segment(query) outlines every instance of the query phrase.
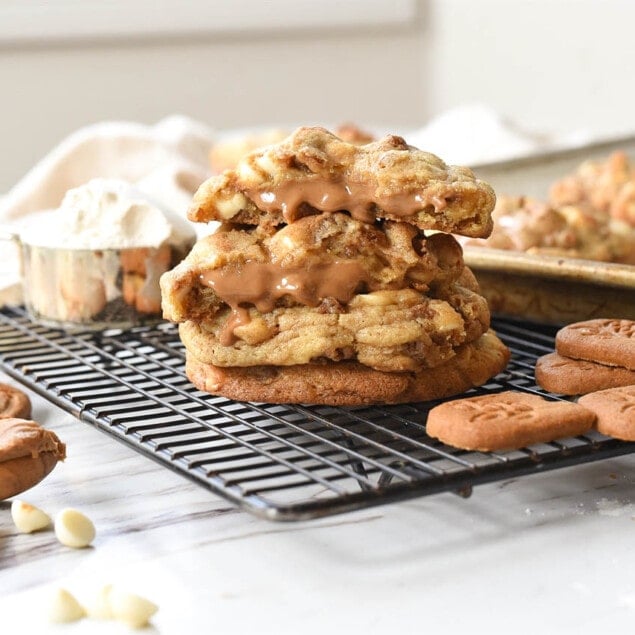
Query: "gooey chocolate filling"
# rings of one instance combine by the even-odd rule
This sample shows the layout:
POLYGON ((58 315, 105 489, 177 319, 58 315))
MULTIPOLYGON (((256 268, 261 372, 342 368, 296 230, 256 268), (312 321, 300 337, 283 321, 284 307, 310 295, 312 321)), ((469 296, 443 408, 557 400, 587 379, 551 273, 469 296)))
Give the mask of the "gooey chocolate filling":
POLYGON ((285 222, 290 223, 302 216, 302 208, 307 205, 322 213, 333 213, 339 211, 348 211, 354 219, 367 223, 374 223, 376 219, 376 208, 380 206, 387 214, 398 217, 409 217, 426 208, 438 211, 444 210, 451 201, 451 191, 446 196, 426 195, 420 192, 406 192, 377 198, 374 187, 341 177, 333 180, 315 178, 304 180, 300 186, 297 181, 291 180, 281 182, 274 188, 262 189, 262 186, 250 189, 245 192, 259 209, 268 213, 281 211, 285 222))
POLYGON ((209 271, 200 274, 200 280, 202 284, 213 289, 218 296, 232 309, 232 313, 220 335, 220 343, 225 346, 232 345, 236 340, 234 329, 249 322, 249 314, 245 305, 253 305, 262 313, 271 312, 282 297, 289 296, 302 305, 313 307, 318 306, 325 298, 333 298, 343 304, 347 304, 362 287, 368 290, 375 290, 372 278, 358 261, 352 260, 340 259, 327 263, 316 263, 301 267, 283 267, 279 264, 248 261, 209 271))

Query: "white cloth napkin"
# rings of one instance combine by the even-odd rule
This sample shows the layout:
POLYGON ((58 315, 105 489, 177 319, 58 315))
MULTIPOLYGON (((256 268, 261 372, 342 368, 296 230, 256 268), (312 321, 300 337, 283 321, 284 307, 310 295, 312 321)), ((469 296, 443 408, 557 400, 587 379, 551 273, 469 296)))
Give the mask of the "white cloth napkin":
MULTIPOLYGON (((151 126, 130 122, 100 122, 78 130, 65 139, 37 163, 0 201, 0 224, 5 230, 18 231, 21 222, 34 213, 57 208, 68 190, 84 184, 94 178, 113 178, 127 181, 156 201, 184 216, 194 191, 209 174, 208 156, 214 140, 214 134, 206 125, 183 116, 173 115, 151 126)), ((3 242, 0 246, 0 305, 20 302, 19 285, 19 262, 15 251, 10 244, 3 242)))

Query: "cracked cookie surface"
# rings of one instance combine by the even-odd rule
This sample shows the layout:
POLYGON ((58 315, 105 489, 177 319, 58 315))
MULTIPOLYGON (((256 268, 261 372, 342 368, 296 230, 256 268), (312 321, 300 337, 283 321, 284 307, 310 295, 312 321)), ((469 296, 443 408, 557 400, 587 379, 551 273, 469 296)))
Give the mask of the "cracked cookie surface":
POLYGON ((428 237, 410 225, 390 221, 372 225, 359 222, 344 214, 337 214, 307 217, 274 232, 263 228, 240 228, 226 227, 198 242, 185 260, 161 279, 164 317, 174 321, 206 319, 226 305, 255 305, 262 309, 301 304, 317 304, 307 294, 329 294, 332 290, 314 288, 321 280, 346 276, 347 291, 351 298, 355 293, 378 290, 411 288, 419 291, 438 290, 454 283, 463 275, 464 266, 461 248, 453 237, 443 234, 434 234, 428 237), (306 292, 301 289, 303 284, 311 286, 306 292))
POLYGON ((218 221, 275 227, 294 222, 303 216, 344 211, 362 222, 373 223, 378 217, 412 224, 419 228, 449 232, 475 237, 487 237, 492 229, 491 212, 495 203, 495 194, 488 184, 477 179, 469 168, 447 165, 438 157, 408 145, 401 137, 390 135, 378 141, 361 146, 346 142, 324 129, 305 127, 297 130, 281 143, 257 150, 245 156, 234 169, 209 179, 197 190, 188 213, 189 219, 198 222, 218 221))

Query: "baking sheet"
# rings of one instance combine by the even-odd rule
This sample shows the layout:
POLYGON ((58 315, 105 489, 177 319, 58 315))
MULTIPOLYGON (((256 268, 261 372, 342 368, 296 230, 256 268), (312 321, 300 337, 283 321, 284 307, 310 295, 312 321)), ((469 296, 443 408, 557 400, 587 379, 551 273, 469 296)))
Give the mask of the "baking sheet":
MULTIPOLYGON (((558 324, 599 317, 614 317, 635 319, 635 266, 553 256, 540 255, 478 247, 464 247, 465 260, 475 273, 494 314, 521 316, 525 318, 558 324)), ((556 180, 575 171, 580 164, 587 160, 604 159, 617 150, 624 150, 632 160, 635 156, 635 136, 629 136, 564 150, 509 161, 473 166, 477 177, 490 183, 499 195, 526 195, 546 200, 550 186, 556 180)))
POLYGON ((490 183, 498 194, 523 195, 546 199, 550 185, 557 179, 574 172, 583 161, 604 159, 617 150, 624 150, 631 159, 635 159, 635 135, 604 140, 561 150, 556 150, 501 162, 483 163, 471 166, 477 177, 490 183))

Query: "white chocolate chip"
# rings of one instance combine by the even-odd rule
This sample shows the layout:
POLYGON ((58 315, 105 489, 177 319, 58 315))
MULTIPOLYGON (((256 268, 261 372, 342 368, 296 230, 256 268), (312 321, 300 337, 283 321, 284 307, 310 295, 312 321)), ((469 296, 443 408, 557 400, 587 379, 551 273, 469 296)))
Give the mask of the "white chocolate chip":
POLYGON ((251 183, 260 183, 262 180, 262 176, 250 165, 246 162, 240 162, 236 169, 238 173, 240 179, 246 182, 251 183))
POLYGON ((66 590, 61 588, 56 590, 51 600, 48 616, 50 622, 55 623, 67 623, 77 621, 85 616, 85 612, 83 608, 72 594, 66 590))
POLYGON ((93 540, 95 536, 95 528, 91 520, 79 511, 71 508, 67 508, 60 511, 55 518, 55 533, 58 540, 65 546, 76 548, 82 548, 88 546, 93 540))
POLYGON ((255 162, 258 167, 265 173, 269 175, 273 175, 278 171, 278 167, 276 165, 273 161, 269 153, 264 153, 260 156, 255 158, 255 162))
POLYGON ((147 625, 150 618, 158 611, 158 606, 144 597, 118 589, 115 587, 110 589, 108 596, 109 604, 114 618, 121 621, 134 628, 140 628, 147 625))
POLYGON ((51 517, 40 509, 21 500, 16 499, 12 501, 11 509, 11 513, 14 524, 20 533, 31 533, 50 526, 51 522, 51 517))
POLYGON ((247 199, 241 192, 237 192, 229 199, 216 201, 216 207, 220 216, 225 220, 228 220, 234 216, 247 205, 247 199))

